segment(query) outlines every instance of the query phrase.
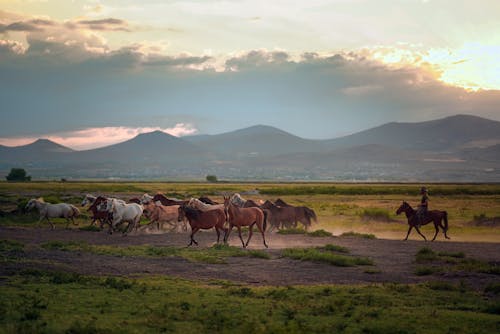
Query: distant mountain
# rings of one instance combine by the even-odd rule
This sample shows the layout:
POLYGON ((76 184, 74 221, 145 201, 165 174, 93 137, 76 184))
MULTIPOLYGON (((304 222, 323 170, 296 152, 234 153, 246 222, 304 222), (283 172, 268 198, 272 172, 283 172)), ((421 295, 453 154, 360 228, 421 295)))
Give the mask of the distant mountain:
POLYGON ((330 149, 342 147, 349 147, 370 144, 375 144, 415 150, 445 151, 456 150, 463 146, 479 144, 487 140, 495 140, 500 141, 500 122, 494 121, 471 115, 457 115, 441 119, 430 121, 415 123, 400 123, 392 122, 347 136, 326 141, 330 149))
POLYGON ((93 150, 75 151, 48 140, 41 139, 31 144, 17 147, 0 146, 0 173, 6 174, 11 167, 22 167, 35 177, 62 177, 105 178, 112 177, 135 178, 184 178, 199 179, 213 173, 222 179, 294 179, 424 181, 500 181, 500 122, 467 115, 458 115, 437 120, 417 123, 390 123, 348 136, 327 140, 314 140, 304 139, 271 126, 258 125, 217 135, 201 135, 178 138, 159 131, 142 134, 124 142, 93 150))
POLYGON ((56 159, 63 154, 74 152, 74 150, 54 142, 47 139, 39 139, 34 142, 26 145, 13 147, 3 146, 0 145, 0 159, 7 161, 18 162, 25 162, 56 159))
POLYGON ((304 139, 274 127, 262 125, 258 125, 217 135, 206 135, 185 137, 185 139, 199 146, 216 153, 225 158, 236 158, 238 159, 250 157, 272 156, 278 154, 282 154, 296 152, 317 152, 323 149, 321 141, 315 140, 304 139))

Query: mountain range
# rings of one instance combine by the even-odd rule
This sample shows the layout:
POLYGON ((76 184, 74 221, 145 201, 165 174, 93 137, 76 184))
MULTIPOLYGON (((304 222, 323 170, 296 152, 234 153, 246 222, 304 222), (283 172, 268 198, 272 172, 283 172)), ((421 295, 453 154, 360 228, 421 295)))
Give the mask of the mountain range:
POLYGON ((325 140, 305 139, 271 126, 259 125, 216 135, 197 135, 178 138, 159 131, 141 134, 124 142, 92 150, 76 151, 45 139, 40 139, 31 144, 15 147, 0 146, 0 174, 7 174, 11 167, 23 167, 35 178, 76 178, 203 179, 208 174, 215 174, 221 179, 278 180, 396 181, 500 182, 500 122, 469 115, 457 115, 441 119, 416 123, 402 123, 392 122, 347 136, 325 140))

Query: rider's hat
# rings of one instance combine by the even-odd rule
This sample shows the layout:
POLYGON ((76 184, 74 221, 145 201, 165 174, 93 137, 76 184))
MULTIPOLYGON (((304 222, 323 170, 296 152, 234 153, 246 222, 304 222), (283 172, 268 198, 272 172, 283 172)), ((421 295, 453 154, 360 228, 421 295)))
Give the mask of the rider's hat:
POLYGON ((427 193, 427 188, 425 187, 421 187, 421 188, 420 192, 423 193, 425 193, 423 192, 427 193))

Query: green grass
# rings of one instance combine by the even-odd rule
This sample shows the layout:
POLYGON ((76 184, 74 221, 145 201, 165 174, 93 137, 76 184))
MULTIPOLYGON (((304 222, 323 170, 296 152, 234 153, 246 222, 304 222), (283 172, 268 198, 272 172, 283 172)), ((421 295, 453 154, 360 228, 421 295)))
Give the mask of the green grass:
POLYGON ((481 273, 497 275, 500 275, 500 265, 497 263, 490 263, 483 261, 466 257, 465 253, 461 252, 436 252, 428 247, 422 247, 416 254, 416 262, 419 263, 435 264, 440 266, 438 267, 432 266, 418 267, 416 272, 425 272, 425 268, 434 270, 434 272, 447 272, 460 271, 481 273))
POLYGON ((187 334, 192 333, 412 333, 493 333, 498 331, 499 308, 498 300, 486 299, 482 294, 453 285, 438 283, 415 285, 390 284, 363 286, 323 286, 254 287, 216 282, 198 282, 176 278, 148 276, 143 278, 127 279, 116 277, 94 277, 56 272, 31 271, 3 280, 0 290, 0 333, 115 333, 162 332, 187 334))
POLYGON ((270 255, 264 251, 258 250, 248 250, 237 247, 220 244, 207 248, 194 248, 166 246, 161 246, 143 245, 123 247, 106 245, 93 245, 82 242, 73 242, 51 241, 41 244, 41 247, 48 250, 75 251, 88 252, 101 255, 128 256, 151 257, 181 257, 193 262, 201 262, 217 264, 222 264, 226 263, 225 258, 230 257, 252 257, 264 259, 269 259, 270 255))
POLYGON ((303 234, 304 234, 308 233, 303 229, 299 228, 290 228, 288 229, 284 229, 278 230, 278 232, 276 233, 283 235, 303 234))
POLYGON ((436 267, 430 266, 419 266, 414 270, 415 275, 420 276, 425 276, 434 274, 440 272, 440 269, 436 267))
POLYGON ((320 248, 329 251, 344 253, 349 253, 349 250, 345 247, 332 244, 327 244, 324 246, 320 248))
POLYGON ((24 244, 23 244, 20 242, 15 240, 1 239, 0 240, 0 252, 18 251, 22 251, 24 248, 24 244))
POLYGON ((369 239, 376 239, 376 236, 372 234, 359 233, 351 231, 347 232, 345 232, 340 235, 342 237, 353 237, 369 239))
POLYGON ((373 261, 370 258, 341 255, 333 253, 331 247, 326 248, 288 248, 282 250, 282 256, 298 260, 305 261, 310 261, 330 264, 331 265, 343 267, 348 267, 362 265, 373 265, 373 261))
POLYGON ((313 237, 331 237, 332 235, 332 233, 324 230, 325 229, 320 229, 312 232, 308 232, 307 235, 313 237))
POLYGON ((360 212, 360 216, 364 218, 365 219, 383 221, 392 221, 391 216, 388 210, 381 208, 365 208, 360 212))

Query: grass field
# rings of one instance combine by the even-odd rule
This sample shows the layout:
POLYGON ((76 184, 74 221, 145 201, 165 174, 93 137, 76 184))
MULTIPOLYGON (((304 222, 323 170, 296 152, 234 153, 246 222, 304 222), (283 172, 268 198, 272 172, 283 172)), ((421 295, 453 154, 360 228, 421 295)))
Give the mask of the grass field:
MULTIPOLYGON (((437 251, 423 246, 410 254, 414 267, 414 275, 428 279, 425 283, 412 284, 392 283, 332 285, 252 286, 221 280, 182 279, 164 275, 100 276, 83 275, 70 270, 40 269, 51 262, 24 257, 50 253, 53 258, 72 256, 114 257, 127 260, 179 258, 193 266, 217 265, 224 271, 236 258, 273 264, 280 259, 330 266, 336 270, 358 270, 370 276, 381 274, 381 267, 371 258, 354 254, 350 248, 331 243, 313 247, 287 246, 278 251, 244 250, 238 247, 220 245, 196 248, 142 244, 121 246, 87 242, 50 239, 35 245, 12 240, 0 240, 0 263, 23 268, 0 278, 0 333, 159 333, 413 333, 495 333, 500 329, 500 284, 470 285, 475 275, 499 275, 498 264, 477 260, 462 251, 437 251), (456 280, 449 282, 436 275, 456 275, 466 275, 468 281, 456 280), (29 261, 39 261, 39 266, 32 267, 29 261)), ((230 184, 180 183, 45 182, 13 183, 0 182, 0 225, 32 228, 37 220, 37 213, 8 213, 12 210, 23 208, 29 198, 42 196, 49 202, 68 202, 79 205, 85 193, 102 194, 120 197, 124 199, 158 191, 180 198, 205 195, 220 201, 224 193, 241 192, 245 198, 274 200, 279 197, 292 204, 310 206, 319 216, 311 232, 299 228, 278 234, 284 238, 304 237, 313 240, 327 240, 331 233, 343 237, 331 240, 351 240, 353 245, 362 242, 383 242, 384 238, 403 239, 407 229, 404 217, 396 216, 395 211, 403 199, 415 204, 419 200, 418 191, 420 185, 378 184, 295 184, 249 183, 230 184)), ((427 185, 430 189, 431 207, 449 211, 450 233, 453 240, 500 242, 500 227, 495 225, 495 217, 500 217, 500 185, 427 185)), ((79 226, 70 229, 88 229, 88 214, 83 208, 79 226)), ((432 227, 423 227, 423 232, 431 236, 432 227)), ((62 229, 66 223, 59 218, 57 228, 62 229)), ((410 237, 419 240, 415 234, 410 237)))
POLYGON ((490 286, 482 292, 472 291, 467 286, 438 282, 417 285, 389 284, 366 286, 305 286, 283 287, 247 287, 223 281, 200 282, 162 277, 142 277, 131 279, 111 277, 95 277, 59 272, 28 270, 3 282, 0 291, 0 331, 7 333, 131 333, 135 332, 200 333, 440 333, 491 333, 498 332, 500 305, 494 297, 498 290, 498 286, 490 286))
MULTIPOLYGON (((254 199, 269 199, 274 200, 279 197, 294 205, 305 205, 314 209, 318 216, 318 223, 313 226, 314 230, 321 229, 336 235, 351 231, 376 235, 381 238, 393 238, 398 239, 404 237, 407 228, 404 216, 396 216, 395 212, 400 203, 405 200, 414 205, 419 201, 419 184, 347 184, 309 183, 187 183, 143 182, 44 182, 14 183, 0 182, 0 210, 11 210, 17 207, 23 207, 28 198, 42 196, 49 202, 58 202, 62 201, 79 204, 85 193, 112 195, 126 199, 143 194, 161 192, 173 197, 186 198, 207 195, 221 202, 223 194, 237 192, 242 193, 253 192, 243 197, 254 199), (256 189, 260 194, 253 194, 256 189)), ((494 224, 488 224, 500 216, 500 184, 427 184, 430 192, 430 207, 447 211, 450 223, 450 236, 455 240, 500 242, 500 228, 494 224), (480 220, 487 223, 479 224, 480 220)), ((0 218, 0 225, 31 225, 36 219, 35 215, 8 215, 0 218)), ((429 235, 434 231, 433 227, 425 226, 422 231, 429 235)), ((79 221, 83 224, 88 220, 85 210, 79 221)), ((418 239, 414 234, 411 238, 418 239)))

